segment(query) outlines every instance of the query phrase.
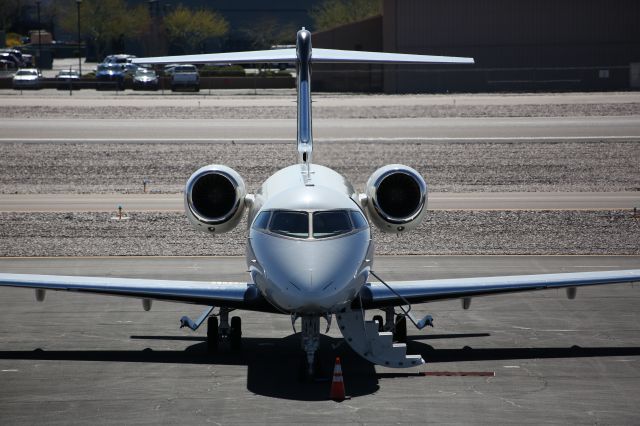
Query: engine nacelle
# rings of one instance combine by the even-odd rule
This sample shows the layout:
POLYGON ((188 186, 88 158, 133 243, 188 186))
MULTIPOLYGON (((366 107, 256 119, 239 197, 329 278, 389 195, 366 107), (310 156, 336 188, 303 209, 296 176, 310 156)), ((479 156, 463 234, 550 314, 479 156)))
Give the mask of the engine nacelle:
POLYGON ((185 191, 185 209, 188 219, 196 229, 213 234, 217 234, 230 231, 240 222, 245 207, 246 187, 242 177, 234 170, 224 165, 209 165, 201 168, 191 175, 186 184, 185 191))
POLYGON ((366 210, 371 221, 382 231, 388 233, 401 233, 411 230, 420 224, 426 211, 428 194, 427 184, 420 174, 411 167, 397 164, 392 164, 380 168, 371 175, 366 184, 366 210))

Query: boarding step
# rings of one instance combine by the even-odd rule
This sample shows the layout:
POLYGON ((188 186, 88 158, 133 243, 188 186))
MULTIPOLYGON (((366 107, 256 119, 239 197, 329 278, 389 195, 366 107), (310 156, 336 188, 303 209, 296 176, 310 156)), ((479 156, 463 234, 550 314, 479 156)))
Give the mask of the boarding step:
POLYGON ((347 343, 353 350, 366 359, 378 365, 395 368, 405 368, 418 366, 424 363, 423 358, 419 355, 406 355, 406 344, 402 343, 393 343, 393 334, 390 332, 378 332, 378 322, 363 320, 362 311, 358 310, 346 310, 335 315, 340 329, 347 343))

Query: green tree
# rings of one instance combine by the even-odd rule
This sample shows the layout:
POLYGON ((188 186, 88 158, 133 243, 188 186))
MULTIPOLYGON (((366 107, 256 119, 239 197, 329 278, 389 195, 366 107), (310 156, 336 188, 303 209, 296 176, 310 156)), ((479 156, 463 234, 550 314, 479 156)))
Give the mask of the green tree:
POLYGON ((282 24, 273 17, 269 16, 258 20, 253 24, 251 28, 246 28, 242 30, 247 37, 251 42, 253 48, 257 50, 270 49, 272 45, 295 44, 295 36, 297 28, 293 23, 282 24))
POLYGON ((180 46, 185 53, 192 53, 199 49, 204 41, 209 38, 225 36, 229 29, 229 24, 223 17, 216 13, 204 9, 193 11, 181 5, 180 5, 163 19, 169 41, 175 45, 180 46))
MULTIPOLYGON (((124 0, 83 0, 80 7, 81 32, 83 37, 94 44, 95 52, 99 59, 104 57, 106 50, 113 41, 125 38, 135 38, 148 31, 150 24, 150 19, 147 8, 141 5, 134 8, 128 8, 124 0)), ((75 33, 77 26, 77 17, 76 6, 75 2, 70 4, 62 15, 61 24, 66 30, 75 33)))
POLYGON ((311 12, 311 16, 316 30, 323 30, 350 23, 359 21, 382 13, 382 0, 326 0, 319 5, 314 7, 311 12))

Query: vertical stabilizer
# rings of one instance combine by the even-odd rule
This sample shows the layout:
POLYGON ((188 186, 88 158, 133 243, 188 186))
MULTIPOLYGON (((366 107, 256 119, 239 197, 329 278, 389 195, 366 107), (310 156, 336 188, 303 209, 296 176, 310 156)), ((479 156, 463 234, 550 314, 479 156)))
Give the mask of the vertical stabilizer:
POLYGON ((299 160, 301 163, 309 165, 312 160, 313 143, 312 128, 311 95, 311 65, 312 46, 311 43, 311 33, 303 27, 297 34, 296 41, 297 69, 297 87, 298 91, 297 108, 297 143, 299 160))

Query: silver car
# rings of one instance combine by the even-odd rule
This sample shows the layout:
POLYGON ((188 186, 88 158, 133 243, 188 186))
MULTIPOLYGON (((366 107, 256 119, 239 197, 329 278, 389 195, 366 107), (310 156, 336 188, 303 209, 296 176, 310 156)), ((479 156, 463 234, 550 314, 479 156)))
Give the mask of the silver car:
POLYGON ((133 78, 133 90, 158 90, 159 86, 159 82, 158 77, 155 71, 150 69, 142 68, 138 68, 133 78))
POLYGON ((26 68, 22 69, 19 69, 14 76, 12 83, 13 89, 19 90, 26 89, 36 89, 36 90, 41 88, 41 81, 42 75, 38 69, 32 68, 26 68))
POLYGON ((72 88, 77 91, 80 87, 79 83, 81 78, 79 71, 73 70, 61 70, 56 76, 56 88, 59 90, 68 90, 72 88))

